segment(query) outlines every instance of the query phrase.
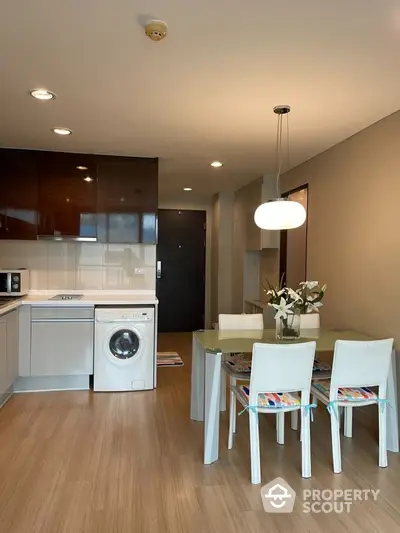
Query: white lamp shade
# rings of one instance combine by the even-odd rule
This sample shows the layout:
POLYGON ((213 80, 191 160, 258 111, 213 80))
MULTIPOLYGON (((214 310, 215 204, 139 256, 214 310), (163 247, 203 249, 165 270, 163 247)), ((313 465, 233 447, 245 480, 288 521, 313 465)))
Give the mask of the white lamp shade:
POLYGON ((306 219, 306 210, 300 203, 283 199, 275 199, 259 206, 255 211, 254 218, 256 225, 262 229, 267 230, 283 230, 296 228, 302 225, 306 219))

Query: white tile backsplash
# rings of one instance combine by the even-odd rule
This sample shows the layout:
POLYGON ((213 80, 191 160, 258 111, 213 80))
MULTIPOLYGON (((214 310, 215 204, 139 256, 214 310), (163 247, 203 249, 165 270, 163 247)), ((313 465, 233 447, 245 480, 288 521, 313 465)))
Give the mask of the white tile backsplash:
POLYGON ((0 268, 29 268, 31 275, 31 289, 38 290, 120 290, 124 289, 135 290, 155 290, 156 274, 156 245, 134 245, 67 242, 23 241, 0 241, 0 268))

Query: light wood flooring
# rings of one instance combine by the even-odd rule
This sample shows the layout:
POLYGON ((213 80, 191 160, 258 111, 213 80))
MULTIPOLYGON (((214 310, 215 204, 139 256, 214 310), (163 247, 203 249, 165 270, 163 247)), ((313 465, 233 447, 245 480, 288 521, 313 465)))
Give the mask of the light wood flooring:
POLYGON ((293 513, 288 515, 266 514, 262 509, 259 487, 250 485, 249 471, 248 417, 244 415, 238 418, 237 436, 233 450, 227 451, 227 413, 222 413, 219 463, 205 467, 202 463, 202 425, 189 420, 191 335, 185 334, 160 336, 160 350, 178 350, 185 362, 185 367, 160 369, 158 389, 152 392, 116 393, 68 392, 15 395, 0 412, 0 533, 136 533, 283 532, 400 532, 400 455, 389 453, 389 469, 378 469, 376 411, 371 408, 354 419, 354 439, 342 439, 343 473, 335 476, 331 469, 330 426, 328 414, 320 407, 312 427, 312 480, 303 480, 300 475, 300 446, 297 434, 286 425, 286 442, 283 447, 275 443, 274 417, 263 416, 261 420, 262 479, 264 484, 278 476, 284 477, 296 491, 307 488, 323 489, 332 488, 381 489, 377 502, 355 502, 349 514, 303 514, 298 498, 293 513))

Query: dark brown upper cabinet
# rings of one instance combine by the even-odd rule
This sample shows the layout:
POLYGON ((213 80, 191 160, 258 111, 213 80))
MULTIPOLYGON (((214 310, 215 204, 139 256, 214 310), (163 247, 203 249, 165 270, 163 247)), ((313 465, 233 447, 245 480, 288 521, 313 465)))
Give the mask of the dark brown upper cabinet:
POLYGON ((0 239, 23 239, 28 240, 37 238, 38 210, 38 183, 34 153, 33 151, 14 149, 0 149, 0 239))
POLYGON ((97 235, 99 241, 111 243, 145 243, 152 244, 156 243, 157 237, 158 182, 158 159, 105 156, 98 156, 98 190, 98 226, 97 235))
POLYGON ((66 237, 79 238, 83 240, 95 240, 97 236, 97 176, 96 157, 91 155, 51 152, 37 152, 37 168, 39 188, 39 237, 66 237))

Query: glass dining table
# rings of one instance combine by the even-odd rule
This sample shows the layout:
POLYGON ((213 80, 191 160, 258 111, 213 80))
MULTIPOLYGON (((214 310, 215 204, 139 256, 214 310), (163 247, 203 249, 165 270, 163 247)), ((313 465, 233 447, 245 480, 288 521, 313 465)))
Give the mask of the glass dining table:
MULTIPOLYGON (((221 366, 223 354, 243 352, 251 354, 254 342, 271 343, 316 341, 316 352, 333 352, 336 340, 348 340, 361 341, 376 340, 377 338, 356 331, 332 329, 302 330, 300 339, 296 341, 280 341, 276 339, 275 330, 269 329, 260 331, 242 330, 212 330, 195 331, 193 334, 190 418, 204 423, 204 464, 211 464, 219 459, 219 432, 220 410, 224 410, 224 397, 226 389, 226 383, 221 382, 221 366)), ((394 452, 399 452, 399 440, 397 394, 396 353, 393 348, 391 365, 388 381, 387 397, 390 406, 387 410, 387 450, 394 452)))

